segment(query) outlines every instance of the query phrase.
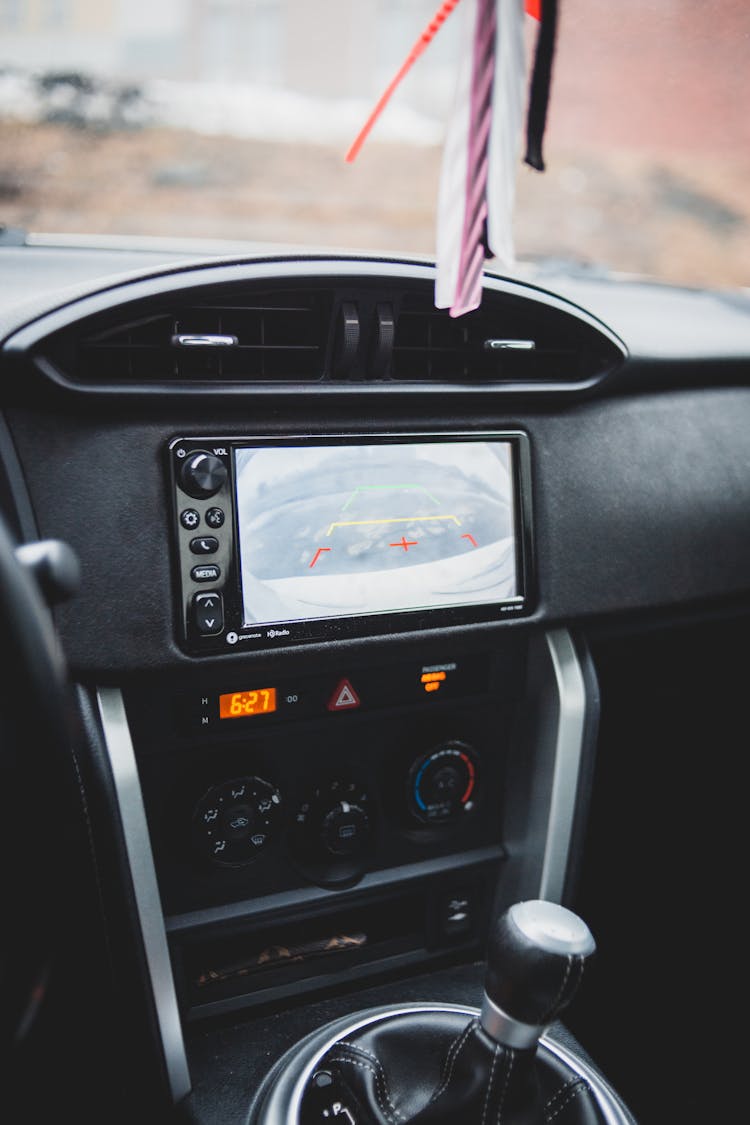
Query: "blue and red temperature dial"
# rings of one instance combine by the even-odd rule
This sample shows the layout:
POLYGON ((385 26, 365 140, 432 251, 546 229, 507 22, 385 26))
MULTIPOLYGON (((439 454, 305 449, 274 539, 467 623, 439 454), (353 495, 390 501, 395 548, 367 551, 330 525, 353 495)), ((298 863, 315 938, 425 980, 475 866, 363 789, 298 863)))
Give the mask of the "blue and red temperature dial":
POLYGON ((465 742, 451 741, 439 746, 416 761, 410 770, 409 781, 409 795, 411 810, 414 816, 424 823, 439 824, 454 820, 471 812, 476 806, 478 767, 476 752, 465 742))

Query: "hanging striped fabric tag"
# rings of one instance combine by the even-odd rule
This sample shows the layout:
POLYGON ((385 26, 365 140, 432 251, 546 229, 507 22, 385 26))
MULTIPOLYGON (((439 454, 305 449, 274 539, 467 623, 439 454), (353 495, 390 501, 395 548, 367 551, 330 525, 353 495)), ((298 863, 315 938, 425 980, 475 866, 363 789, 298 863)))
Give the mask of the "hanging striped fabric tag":
POLYGON ((487 242, 487 188, 489 161, 489 137, 492 118, 492 98, 495 69, 496 0, 479 0, 474 40, 465 198, 457 286, 450 312, 455 317, 477 307, 481 299, 483 265, 489 249, 487 242))
POLYGON ((495 256, 508 266, 513 260, 512 221, 525 80, 525 54, 523 36, 524 0, 470 0, 465 12, 469 42, 463 56, 454 110, 450 121, 444 149, 438 205, 436 307, 448 309, 454 318, 480 306, 484 264, 486 257, 495 256))

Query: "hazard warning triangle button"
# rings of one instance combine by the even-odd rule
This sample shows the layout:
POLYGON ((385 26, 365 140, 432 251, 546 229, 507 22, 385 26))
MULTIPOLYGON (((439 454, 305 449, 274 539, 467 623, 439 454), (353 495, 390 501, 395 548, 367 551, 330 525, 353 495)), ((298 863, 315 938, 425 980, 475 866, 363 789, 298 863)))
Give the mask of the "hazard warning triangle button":
POLYGON ((339 682, 326 705, 327 708, 330 712, 357 708, 360 706, 360 699, 352 685, 348 679, 344 678, 339 682))

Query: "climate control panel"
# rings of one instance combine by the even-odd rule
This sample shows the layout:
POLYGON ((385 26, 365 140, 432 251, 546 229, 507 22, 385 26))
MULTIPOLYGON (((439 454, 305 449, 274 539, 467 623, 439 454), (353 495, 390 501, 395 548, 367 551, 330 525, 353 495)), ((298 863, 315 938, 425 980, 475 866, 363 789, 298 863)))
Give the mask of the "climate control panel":
POLYGON ((378 665, 322 661, 307 675, 302 663, 287 662, 280 677, 272 665, 244 664, 155 685, 152 678, 131 713, 166 910, 179 914, 231 901, 294 898, 298 890, 367 888, 373 880, 463 856, 486 857, 502 854, 502 812, 505 765, 523 667, 509 648, 507 658, 433 650, 420 660, 396 660, 378 665))
POLYGON ((373 800, 366 784, 350 777, 324 776, 311 781, 293 808, 283 795, 284 781, 280 788, 258 776, 230 778, 210 787, 198 802, 193 813, 193 837, 197 857, 220 867, 243 867, 261 856, 272 838, 286 835, 285 846, 290 858, 312 881, 324 886, 353 882, 366 870, 374 848, 378 827, 375 804, 391 809, 391 828, 416 831, 423 825, 434 830, 453 825, 478 809, 480 764, 478 751, 466 742, 451 740, 417 756, 406 769, 400 767, 401 778, 388 771, 381 780, 380 800, 373 800), (392 797, 401 790, 405 796, 401 806, 392 797))
MULTIPOLYGON (((363 769, 361 763, 354 774, 324 769, 326 758, 321 756, 320 769, 299 780, 294 770, 274 769, 250 754, 264 772, 221 778, 201 794, 192 810, 192 860, 199 870, 257 867, 252 879, 285 863, 307 883, 329 888, 354 885, 385 856, 400 848, 424 853, 437 843, 455 847, 463 828, 472 824, 480 807, 482 764, 480 751, 466 740, 454 738, 432 744, 422 752, 387 753, 373 760, 374 769, 363 769)), ((364 746, 370 740, 360 732, 352 732, 352 746, 364 746)))

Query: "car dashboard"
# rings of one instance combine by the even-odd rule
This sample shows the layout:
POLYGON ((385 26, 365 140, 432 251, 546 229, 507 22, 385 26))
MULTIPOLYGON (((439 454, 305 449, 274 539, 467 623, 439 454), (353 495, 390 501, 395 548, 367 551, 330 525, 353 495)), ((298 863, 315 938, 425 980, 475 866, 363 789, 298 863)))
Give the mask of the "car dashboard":
POLYGON ((514 902, 541 898, 579 910, 597 936, 598 958, 565 1022, 643 1122, 662 1104, 674 1106, 679 1059, 663 1052, 664 1092, 655 1096, 633 1058, 657 1049, 657 1020, 644 1026, 643 1007, 670 1008, 680 990, 665 977, 681 901, 695 900, 703 873, 723 871, 719 780, 702 764, 736 743, 743 687, 735 658, 750 611, 750 303, 746 295, 671 288, 639 280, 550 271, 511 278, 486 274, 481 308, 458 319, 433 306, 434 268, 429 261, 310 252, 184 255, 175 247, 83 249, 50 241, 2 250, 0 508, 15 544, 64 542, 81 566, 76 591, 51 600, 73 695, 78 796, 66 814, 84 820, 88 873, 76 888, 87 909, 58 922, 72 969, 46 1017, 56 1034, 37 1048, 61 1085, 81 1089, 69 1013, 86 1013, 81 1041, 96 1061, 91 1110, 105 1097, 143 1119, 245 1123, 271 1068, 303 1036, 329 1021, 374 1005, 408 1001, 476 1004, 481 992, 486 936, 494 915, 514 902), (702 858, 685 861, 700 825, 702 858))

